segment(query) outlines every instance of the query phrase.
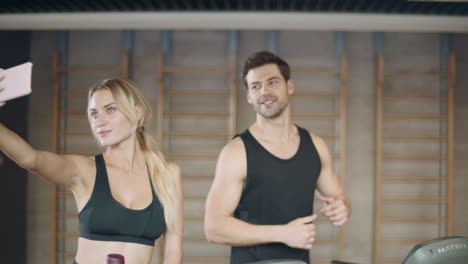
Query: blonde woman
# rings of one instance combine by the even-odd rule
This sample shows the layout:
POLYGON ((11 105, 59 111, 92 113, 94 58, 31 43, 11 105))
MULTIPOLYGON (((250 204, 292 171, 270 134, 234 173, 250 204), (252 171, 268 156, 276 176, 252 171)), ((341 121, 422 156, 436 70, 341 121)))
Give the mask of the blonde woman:
MULTIPOLYGON (((0 123, 0 149, 20 166, 55 184, 66 186, 72 191, 77 204, 80 234, 75 262, 81 264, 92 264, 105 263, 107 254, 116 253, 123 255, 127 264, 150 264, 155 241, 164 233, 165 237, 164 254, 164 264, 182 263, 182 249, 183 216, 180 171, 176 164, 166 163, 163 156, 153 147, 153 139, 145 130, 145 125, 150 121, 151 115, 150 106, 140 90, 131 81, 120 78, 111 78, 103 81, 90 89, 88 99, 88 116, 93 135, 105 150, 102 154, 92 157, 77 155, 62 155, 33 149, 30 145, 0 123)), ((0 70, 0 93, 2 89, 3 70, 0 70)))

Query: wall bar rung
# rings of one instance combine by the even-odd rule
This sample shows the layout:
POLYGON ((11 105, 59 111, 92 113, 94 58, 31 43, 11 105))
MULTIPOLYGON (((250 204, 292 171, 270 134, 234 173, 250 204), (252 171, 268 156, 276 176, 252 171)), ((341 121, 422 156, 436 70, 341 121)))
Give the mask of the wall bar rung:
POLYGON ((388 182, 442 182, 447 180, 446 178, 438 177, 383 177, 383 181, 388 182))
POLYGON ((121 72, 121 65, 117 66, 97 65, 93 65, 95 66, 87 65, 72 65, 74 66, 60 67, 58 69, 59 72, 86 72, 91 71, 93 72, 102 71, 121 72))
POLYGON ((195 90, 191 91, 187 90, 177 90, 179 91, 173 90, 168 90, 170 91, 166 91, 165 95, 168 96, 178 96, 182 95, 189 96, 229 96, 230 94, 230 92, 226 90, 227 91, 219 91, 199 90, 195 90))
POLYGON ((423 141, 443 141, 447 140, 447 137, 437 136, 384 136, 383 139, 386 140, 398 140, 396 141, 403 140, 410 140, 418 141, 422 140, 423 141))
POLYGON ((335 74, 340 73, 340 69, 338 68, 334 68, 316 67, 291 67, 291 72, 294 73, 331 73, 335 74))
POLYGON ((329 93, 305 92, 295 92, 292 97, 311 97, 326 98, 330 98, 334 99, 338 97, 339 97, 339 93, 329 93))
POLYGON ((439 161, 446 160, 446 157, 434 156, 383 156, 383 160, 389 160, 398 161, 396 160, 405 161, 439 161))
POLYGON ((438 100, 447 100, 447 96, 440 95, 434 94, 402 94, 404 93, 398 94, 396 93, 388 94, 389 93, 385 94, 382 96, 386 99, 419 99, 438 100))
POLYGON ((434 238, 429 238, 425 239, 383 239, 379 241, 383 244, 397 244, 395 245, 406 244, 415 245, 432 239, 434 238))
POLYGON ((218 155, 218 153, 181 153, 167 152, 169 153, 165 153, 168 158, 175 159, 196 159, 194 160, 203 159, 217 159, 218 155))
POLYGON ((446 75, 447 73, 442 71, 429 69, 430 70, 414 69, 388 69, 384 71, 385 76, 386 75, 446 75))
POLYGON ((230 136, 230 134, 224 133, 215 133, 197 132, 164 132, 164 136, 167 137, 180 137, 199 138, 229 138, 230 136))
POLYGON ((446 201, 447 201, 445 197, 388 197, 384 198, 382 198, 382 202, 389 203, 437 203, 435 204, 442 203, 446 203, 446 201))
POLYGON ((446 120, 448 116, 444 115, 440 115, 420 114, 386 114, 382 117, 386 120, 413 120, 417 119, 432 120, 446 120))
POLYGON ((443 218, 432 218, 434 219, 426 218, 382 218, 382 223, 426 223, 445 223, 447 219, 443 218))
POLYGON ((331 244, 335 244, 339 243, 339 239, 316 239, 314 242, 314 244, 325 244, 323 245, 331 244))
POLYGON ((168 112, 164 113, 165 116, 176 117, 224 117, 229 115, 229 113, 227 112, 168 112))
POLYGON ((207 73, 220 72, 228 73, 232 72, 230 67, 220 66, 165 66, 163 70, 163 72, 168 73, 203 73, 203 72, 207 73))
POLYGON ((297 119, 335 119, 339 118, 339 114, 335 113, 295 113, 291 114, 291 117, 297 119))

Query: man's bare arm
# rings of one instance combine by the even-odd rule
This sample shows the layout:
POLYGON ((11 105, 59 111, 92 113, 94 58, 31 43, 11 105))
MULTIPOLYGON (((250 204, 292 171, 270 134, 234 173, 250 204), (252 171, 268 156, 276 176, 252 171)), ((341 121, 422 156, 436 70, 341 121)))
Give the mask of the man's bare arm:
POLYGON ((291 247, 310 249, 315 236, 315 225, 311 223, 316 217, 315 215, 296 219, 285 225, 254 225, 238 219, 233 216, 235 210, 238 205, 240 199, 247 170, 245 148, 241 139, 236 138, 223 149, 219 157, 216 170, 215 177, 207 198, 205 216, 205 233, 208 240, 211 241, 236 246, 245 246, 277 242, 284 243, 291 247))
POLYGON ((318 198, 324 203, 324 207, 321 209, 321 213, 329 218, 332 223, 336 225, 343 225, 349 217, 351 212, 351 205, 345 194, 340 182, 333 170, 332 156, 324 140, 316 135, 311 135, 321 160, 321 170, 317 184, 317 189, 319 193, 318 198))

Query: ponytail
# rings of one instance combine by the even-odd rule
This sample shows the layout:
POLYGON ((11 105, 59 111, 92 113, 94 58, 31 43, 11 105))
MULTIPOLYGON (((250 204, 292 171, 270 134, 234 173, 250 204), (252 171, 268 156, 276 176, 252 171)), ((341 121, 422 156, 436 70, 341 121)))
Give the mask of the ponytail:
POLYGON ((171 171, 168 169, 168 165, 162 153, 154 147, 154 141, 152 138, 144 129, 138 131, 137 135, 138 141, 144 155, 145 160, 150 171, 150 176, 152 184, 164 209, 164 215, 167 227, 170 230, 174 230, 178 217, 179 208, 176 180, 176 175, 172 175, 171 171))

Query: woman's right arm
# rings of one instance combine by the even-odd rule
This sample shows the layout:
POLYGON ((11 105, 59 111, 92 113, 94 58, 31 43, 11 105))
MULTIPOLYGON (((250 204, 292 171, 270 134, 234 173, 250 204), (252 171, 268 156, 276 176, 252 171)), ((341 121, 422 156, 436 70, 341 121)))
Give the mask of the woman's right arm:
POLYGON ((28 170, 41 176, 52 183, 71 187, 77 183, 79 174, 77 163, 80 157, 76 155, 61 155, 49 152, 37 150, 33 148, 25 141, 13 132, 0 123, 0 150, 6 154, 11 159, 20 166, 28 170))
MULTIPOLYGON (((59 184, 71 187, 77 183, 79 178, 79 167, 76 163, 84 157, 73 155, 60 155, 49 152, 35 150, 25 141, 12 131, 0 123, 0 150, 20 166, 41 176, 52 183, 59 184)), ((0 68, 0 93, 5 88, 2 82, 4 75, 4 70, 0 68)), ((0 101, 0 107, 4 104, 0 101)))

